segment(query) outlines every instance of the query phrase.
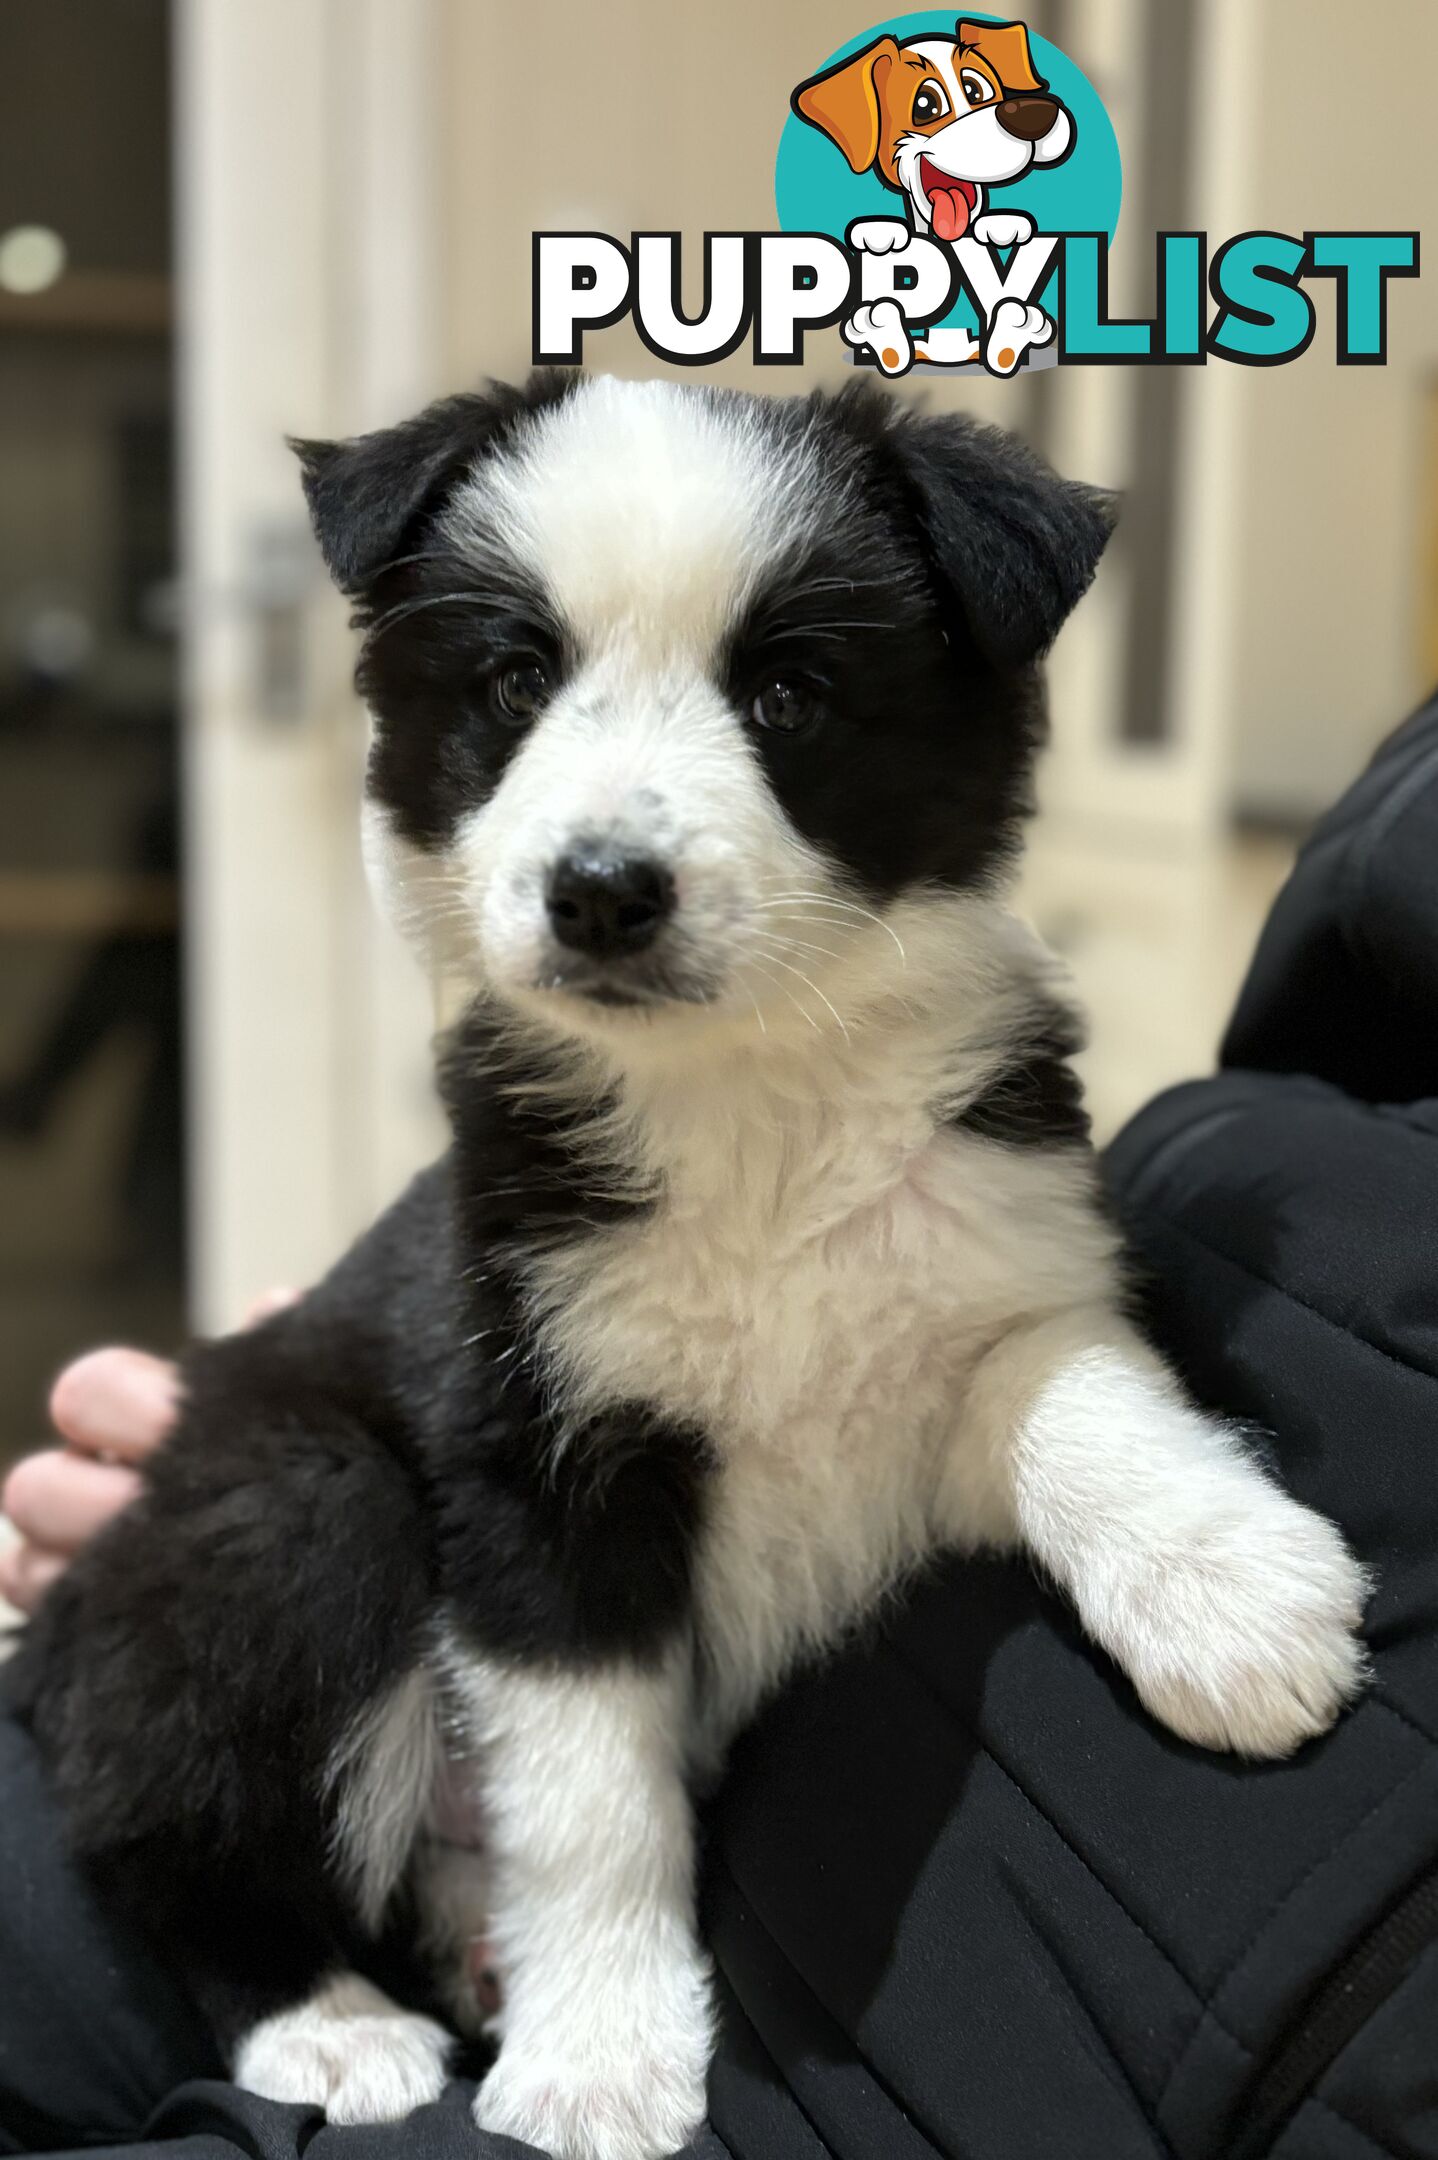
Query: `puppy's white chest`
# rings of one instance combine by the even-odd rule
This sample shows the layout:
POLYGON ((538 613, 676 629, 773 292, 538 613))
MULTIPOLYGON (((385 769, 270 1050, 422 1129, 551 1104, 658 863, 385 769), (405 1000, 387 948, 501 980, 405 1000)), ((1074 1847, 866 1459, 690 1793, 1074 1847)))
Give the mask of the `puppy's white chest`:
POLYGON ((1016 1318, 1082 1296, 1104 1267, 1106 1245, 1082 1170, 1041 1152, 1001 1148, 948 1129, 878 1119, 819 1130, 807 1147, 766 1162, 751 1149, 696 1190, 677 1180, 652 1213, 552 1260, 537 1290, 545 1350, 557 1366, 560 1397, 581 1410, 634 1401, 704 1431, 717 1457, 696 1564, 696 1622, 707 1653, 710 1728, 721 1741, 794 1658, 828 1643, 932 1548, 936 1484, 945 1450, 960 1443, 964 1400, 975 1361, 1016 1318))
MULTIPOLYGON (((750 1450, 792 1445, 786 1436, 805 1426, 824 1432, 826 1453, 843 1453, 843 1435, 868 1423, 874 1392, 890 1388, 900 1375, 918 1383, 935 1343, 963 1335, 962 1305, 953 1262, 973 1242, 959 1146, 940 1136, 908 1164, 881 1176, 798 1180, 782 1199, 742 1190, 666 1200, 647 1218, 558 1264, 544 1287, 546 1344, 580 1399, 642 1399, 674 1417, 701 1424, 726 1462, 750 1450)), ((906 1394, 903 1421, 911 1428, 925 1416, 923 1386, 906 1394)))
POLYGON ((791 1657, 827 1641, 929 1547, 929 1504, 940 1446, 951 1431, 964 1376, 998 1306, 1012 1302, 1012 1271, 989 1240, 975 1234, 966 1145, 941 1134, 904 1154, 856 1165, 848 1154, 822 1175, 797 1175, 779 1199, 738 1189, 689 1204, 682 1195, 579 1259, 545 1286, 546 1342, 576 1400, 638 1400, 705 1431, 717 1458, 696 1567, 697 1620, 722 1702, 711 1707, 722 1729, 742 1717, 791 1657))

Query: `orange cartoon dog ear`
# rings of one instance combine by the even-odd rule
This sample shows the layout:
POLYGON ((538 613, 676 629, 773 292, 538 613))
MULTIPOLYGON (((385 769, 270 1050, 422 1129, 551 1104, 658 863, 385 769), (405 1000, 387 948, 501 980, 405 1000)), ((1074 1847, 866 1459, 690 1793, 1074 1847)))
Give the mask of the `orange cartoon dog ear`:
POLYGON ((973 46, 985 62, 991 67, 1006 91, 1033 92, 1047 87, 1033 69, 1026 26, 1021 20, 1000 24, 969 22, 960 19, 956 25, 960 46, 973 46))
POLYGON ((878 158, 881 142, 880 98, 891 65, 898 56, 898 44, 887 35, 873 45, 830 70, 801 84, 793 93, 792 106, 798 116, 830 137, 844 154, 851 169, 857 173, 868 170, 878 158))

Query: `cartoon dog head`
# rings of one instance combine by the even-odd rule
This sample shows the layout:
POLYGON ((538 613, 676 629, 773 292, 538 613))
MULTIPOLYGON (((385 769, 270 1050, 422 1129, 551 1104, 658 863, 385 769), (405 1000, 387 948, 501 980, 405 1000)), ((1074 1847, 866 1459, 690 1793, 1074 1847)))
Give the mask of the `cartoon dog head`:
POLYGON ((1026 26, 1018 21, 997 25, 959 20, 955 37, 925 36, 902 45, 889 35, 795 89, 793 111, 834 140, 855 173, 874 169, 885 185, 907 196, 915 229, 946 241, 959 240, 982 210, 986 189, 1014 181, 1035 165, 1055 165, 1068 155, 1076 138, 1072 117, 1033 69, 1026 26))

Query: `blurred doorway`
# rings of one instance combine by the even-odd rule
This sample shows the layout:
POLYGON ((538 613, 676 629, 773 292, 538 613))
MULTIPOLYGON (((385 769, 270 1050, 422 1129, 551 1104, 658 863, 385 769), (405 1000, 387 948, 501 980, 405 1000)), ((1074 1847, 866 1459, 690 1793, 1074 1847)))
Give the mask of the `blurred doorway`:
POLYGON ((48 1379, 59 1359, 98 1337, 172 1343, 181 1325, 186 1255, 175 577, 174 398, 168 28, 165 0, 11 0, 0 13, 0 1460, 36 1438, 48 1379))

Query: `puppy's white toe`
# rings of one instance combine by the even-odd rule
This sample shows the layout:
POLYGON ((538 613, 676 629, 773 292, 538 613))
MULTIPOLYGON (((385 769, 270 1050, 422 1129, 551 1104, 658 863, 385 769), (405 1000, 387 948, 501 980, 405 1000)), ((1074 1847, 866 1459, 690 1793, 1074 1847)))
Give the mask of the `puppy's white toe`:
POLYGON ((346 1974, 331 1981, 307 2002, 262 2022, 245 2037, 235 2059, 234 2080, 242 2088, 268 2099, 323 2107, 332 2124, 373 2124, 398 2120, 439 2097, 444 2087, 451 2037, 434 2021, 404 2011, 358 1976, 346 1974))
POLYGON ((1366 1655, 1357 1631, 1369 1585, 1333 1525, 1267 1487, 1257 1504, 1201 1527, 1187 1551, 1151 1572, 1144 1593, 1132 1598, 1124 1628, 1129 1654, 1122 1658, 1146 1707, 1181 1737, 1202 1746, 1258 1758, 1280 1758, 1329 1728, 1365 1680, 1366 1655))

